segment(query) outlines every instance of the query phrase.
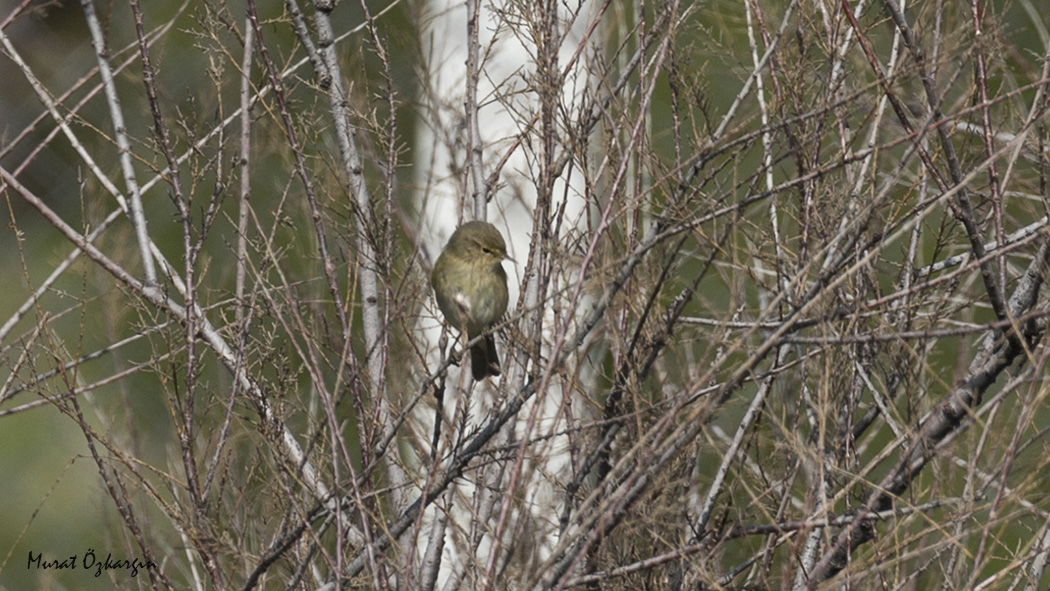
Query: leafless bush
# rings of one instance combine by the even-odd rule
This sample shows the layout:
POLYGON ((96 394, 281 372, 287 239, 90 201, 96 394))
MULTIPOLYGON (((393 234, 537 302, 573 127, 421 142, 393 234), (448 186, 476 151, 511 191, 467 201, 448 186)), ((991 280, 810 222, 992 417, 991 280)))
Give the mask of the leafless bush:
MULTIPOLYGON (((1050 538, 1045 361, 1048 134, 1050 47, 1046 16, 1033 4, 850 2, 469 3, 450 7, 412 1, 385 3, 127 3, 35 6, 28 1, 7 10, 2 36, 9 117, 0 162, 6 213, 0 409, 7 444, 43 448, 75 428, 80 446, 56 461, 95 467, 88 477, 52 471, 53 463, 15 462, 7 486, 74 481, 88 491, 70 517, 98 525, 73 551, 152 562, 133 578, 126 564, 104 569, 107 588, 292 589, 718 589, 1042 589, 1050 538), (512 238, 514 300, 499 333, 505 375, 476 386, 458 371, 454 330, 440 337, 426 277, 454 220, 487 217, 512 238), (62 68, 36 37, 61 21, 88 35, 62 68), (435 36, 464 37, 463 79, 444 86, 435 36), (445 10, 466 15, 462 29, 440 30, 445 10), (520 64, 501 51, 513 39, 530 56, 520 64), (498 110, 512 131, 490 124, 498 110)), ((71 543, 40 524, 67 508, 47 494, 10 489, 33 509, 4 520, 0 582, 93 585, 93 570, 59 567, 71 543)))

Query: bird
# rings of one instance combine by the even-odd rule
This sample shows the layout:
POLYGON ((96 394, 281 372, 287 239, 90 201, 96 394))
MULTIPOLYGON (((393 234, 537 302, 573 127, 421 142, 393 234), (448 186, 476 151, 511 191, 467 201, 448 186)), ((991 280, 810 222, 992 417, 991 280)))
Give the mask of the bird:
POLYGON ((504 238, 496 227, 484 221, 471 221, 463 224, 454 232, 435 263, 431 276, 431 283, 438 306, 447 322, 473 340, 484 333, 484 338, 470 347, 472 375, 475 381, 481 381, 490 376, 499 376, 501 371, 494 335, 488 330, 503 317, 508 305, 507 275, 502 265, 503 260, 509 260, 504 238))

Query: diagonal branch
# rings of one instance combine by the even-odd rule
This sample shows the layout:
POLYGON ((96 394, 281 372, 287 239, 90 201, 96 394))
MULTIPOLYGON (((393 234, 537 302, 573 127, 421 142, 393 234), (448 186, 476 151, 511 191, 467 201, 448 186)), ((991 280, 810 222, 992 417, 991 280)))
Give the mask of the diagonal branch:
MULTIPOLYGON (((950 396, 943 400, 920 427, 915 441, 900 459, 892 471, 881 481, 862 508, 858 511, 856 520, 839 534, 829 550, 817 564, 809 579, 808 588, 813 590, 822 582, 832 577, 846 567, 850 553, 874 537, 874 523, 868 517, 890 508, 896 498, 909 488, 913 480, 929 463, 936 453, 938 445, 964 425, 974 408, 980 404, 983 394, 1018 357, 1026 353, 1041 335, 1031 322, 1024 325, 991 332, 987 335, 970 366, 966 376, 950 396)), ((1044 242, 1023 276, 1008 303, 1010 317, 1015 318, 1027 312, 1035 305, 1047 266, 1050 265, 1050 242, 1044 242)))

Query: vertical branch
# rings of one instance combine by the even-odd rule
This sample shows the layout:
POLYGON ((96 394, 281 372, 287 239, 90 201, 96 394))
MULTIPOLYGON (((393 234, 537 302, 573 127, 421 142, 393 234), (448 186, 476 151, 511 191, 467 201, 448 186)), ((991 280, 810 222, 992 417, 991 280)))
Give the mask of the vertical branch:
POLYGON ((480 46, 478 29, 479 25, 479 0, 466 0, 467 18, 467 40, 466 85, 464 97, 464 105, 467 134, 468 168, 471 181, 471 203, 475 220, 487 220, 486 212, 489 195, 489 185, 486 179, 483 165, 484 157, 484 145, 479 126, 478 115, 478 82, 480 74, 479 54, 480 46))
MULTIPOLYGON (((355 238, 361 295, 362 321, 370 390, 377 408, 378 421, 384 438, 392 437, 396 428, 386 389, 385 368, 389 333, 381 323, 379 311, 380 304, 378 268, 380 258, 373 241, 380 238, 372 211, 372 199, 365 179, 363 163, 355 138, 356 130, 350 124, 352 115, 334 45, 334 31, 329 15, 335 4, 324 0, 315 0, 314 5, 318 39, 318 55, 321 75, 326 76, 329 105, 339 147, 342 172, 350 186, 357 222, 355 238)), ((397 507, 404 507, 403 488, 408 480, 395 453, 383 457, 397 507)), ((367 7, 362 3, 373 44, 389 77, 389 64, 384 47, 375 30, 373 18, 367 7)))
POLYGON ((255 0, 248 0, 247 7, 260 57, 266 69, 270 86, 278 103, 286 136, 294 158, 296 173, 302 183, 312 219, 313 227, 328 288, 334 303, 337 316, 340 322, 341 332, 344 342, 351 340, 349 320, 343 307, 339 304, 342 300, 335 273, 335 264, 328 249, 328 240, 321 211, 312 180, 306 168, 305 159, 289 109, 280 75, 269 55, 258 18, 255 0))
POLYGON ((235 317, 238 324, 243 323, 245 312, 245 290, 247 271, 247 237, 249 216, 251 207, 249 199, 251 192, 251 122, 252 92, 251 73, 254 48, 254 30, 246 16, 246 21, 240 81, 240 134, 239 169, 240 183, 238 199, 235 294, 238 303, 235 317))
MULTIPOLYGON (((185 331, 184 337, 187 357, 185 391, 181 411, 182 424, 178 427, 188 491, 195 509, 193 516, 200 519, 204 511, 204 501, 202 497, 195 456, 196 428, 194 420, 197 364, 196 346, 197 342, 197 313, 196 282, 194 276, 197 249, 193 245, 193 227, 189 204, 179 180, 180 171, 157 97, 155 78, 144 29, 141 9, 137 0, 131 0, 130 4, 135 22, 135 28, 139 43, 139 55, 142 62, 143 80, 152 117, 157 141, 167 162, 167 179, 182 226, 183 245, 183 266, 186 304, 185 331)), ((133 194, 132 205, 136 201, 133 194)))
POLYGON ((150 247, 150 241, 139 187, 132 164, 131 151, 122 109, 113 78, 104 35, 93 5, 93 0, 81 0, 88 26, 92 36, 92 43, 98 60, 100 76, 102 80, 114 128, 114 134, 120 153, 119 157, 127 191, 130 195, 130 219, 136 233, 145 281, 150 284, 157 283, 157 278, 150 247))
MULTIPOLYGON (((974 38, 973 52, 975 56, 974 67, 974 76, 978 94, 982 124, 982 136, 985 143, 985 156, 991 158, 996 152, 992 137, 993 131, 989 101, 988 82, 983 25, 983 11, 978 0, 971 0, 970 5, 974 38)), ((993 160, 987 168, 988 173, 996 240, 1002 242, 1005 238, 1002 203, 1002 196, 996 164, 993 160)), ((997 266, 999 273, 997 279, 999 286, 1006 286, 1006 264, 1004 258, 997 256, 997 266)))
MULTIPOLYGON (((950 202, 956 218, 963 224, 975 258, 980 261, 981 277, 988 295, 990 304, 998 319, 1006 319, 1006 303, 1002 295, 1003 287, 985 257, 984 243, 975 219, 968 189, 962 182, 964 175, 947 125, 936 125, 936 131, 947 162, 952 183, 958 187, 957 196, 950 202)), ((928 108, 933 121, 942 121, 944 116, 941 106, 941 101, 935 82, 927 68, 925 54, 914 35, 914 29, 908 25, 900 6, 893 0, 883 0, 916 63, 925 93, 928 108)), ((934 167, 928 156, 924 156, 929 171, 933 173, 942 191, 948 189, 948 185, 934 167)), ((910 128, 903 108, 896 107, 902 124, 910 128)), ((852 19, 850 24, 857 26, 848 5, 844 4, 847 15, 852 19)), ((882 79, 881 69, 878 74, 882 79)))

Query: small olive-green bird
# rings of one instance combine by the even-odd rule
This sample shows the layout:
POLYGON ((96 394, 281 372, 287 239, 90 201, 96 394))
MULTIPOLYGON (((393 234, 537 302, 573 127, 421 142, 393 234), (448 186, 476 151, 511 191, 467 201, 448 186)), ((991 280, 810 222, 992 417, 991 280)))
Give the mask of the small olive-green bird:
MULTIPOLYGON (((508 259, 505 242, 499 231, 491 224, 481 221, 471 221, 460 226, 452 235, 433 268, 431 279, 438 305, 448 323, 463 332, 472 340, 485 332, 504 315, 508 302, 507 275, 501 264, 503 260, 508 259)), ((488 333, 483 340, 471 347, 471 368, 474 379, 479 382, 487 377, 500 375, 500 364, 495 345, 494 334, 488 333)))

